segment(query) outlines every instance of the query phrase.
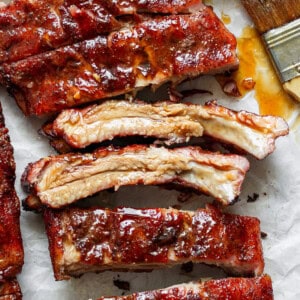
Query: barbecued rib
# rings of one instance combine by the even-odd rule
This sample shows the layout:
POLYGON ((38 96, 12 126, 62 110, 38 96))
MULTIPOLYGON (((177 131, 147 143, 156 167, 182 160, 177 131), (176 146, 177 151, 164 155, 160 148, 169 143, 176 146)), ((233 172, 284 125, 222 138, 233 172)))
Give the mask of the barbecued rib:
POLYGON ((273 116, 262 116, 243 111, 237 112, 218 105, 214 102, 210 102, 204 105, 199 105, 179 103, 161 102, 150 104, 139 102, 134 103, 126 101, 108 101, 99 105, 95 105, 82 109, 69 109, 62 111, 52 124, 47 124, 44 128, 45 134, 55 138, 59 137, 64 139, 73 148, 83 148, 93 143, 98 143, 118 137, 134 135, 149 136, 164 140, 168 144, 187 142, 192 137, 198 137, 204 135, 216 138, 224 142, 229 143, 261 159, 274 151, 276 137, 288 134, 288 126, 282 118, 273 116))
MULTIPOLYGON (((121 186, 138 184, 151 185, 174 183, 211 195, 225 205, 232 203, 239 194, 245 174, 249 168, 249 160, 237 155, 226 155, 204 151, 198 147, 185 147, 173 149, 150 147, 139 145, 133 145, 121 149, 107 148, 101 148, 92 153, 80 154, 69 153, 64 155, 50 156, 28 165, 23 175, 23 185, 44 205, 55 208, 59 208, 96 193, 105 189, 113 188, 117 189, 121 186)), ((27 204, 30 208, 30 200, 27 204)))
POLYGON ((202 282, 193 282, 181 284, 158 290, 142 292, 138 292, 131 295, 124 296, 104 297, 99 298, 98 300, 140 300, 144 299, 159 300, 211 300, 215 299, 224 300, 273 300, 273 291, 271 278, 267 275, 254 278, 231 278, 210 280, 202 282))
POLYGON ((15 175, 15 164, 13 156, 13 148, 11 146, 7 128, 5 128, 4 119, 2 113, 2 109, 0 104, 0 182, 1 180, 0 189, 0 282, 8 278, 13 278, 20 272, 22 268, 24 255, 23 250, 19 219, 20 215, 20 203, 14 187, 15 175))
POLYGON ((117 21, 112 13, 108 10, 103 1, 96 0, 90 1, 82 1, 78 0, 72 1, 66 1, 60 0, 52 1, 48 0, 42 1, 36 0, 32 1, 20 0, 15 0, 8 5, 0 9, 0 63, 16 61, 37 54, 68 44, 72 44, 78 41, 97 36, 97 34, 109 33, 112 30, 120 28, 121 24, 117 21))
POLYGON ((211 8, 204 6, 198 13, 187 15, 179 15, 150 18, 135 25, 112 33, 108 36, 101 36, 72 45, 38 55, 10 64, 3 64, 0 69, 0 76, 10 92, 16 99, 19 105, 25 114, 40 115, 57 111, 84 103, 125 93, 142 88, 149 85, 159 85, 167 81, 178 82, 188 77, 194 77, 202 74, 222 72, 237 67, 236 44, 235 38, 213 12, 211 8))
POLYGON ((121 27, 122 23, 117 20, 116 17, 127 14, 133 14, 137 12, 164 13, 169 13, 173 14, 185 12, 186 13, 195 11, 202 6, 201 0, 185 0, 181 1, 167 0, 143 1, 139 0, 129 1, 109 1, 93 0, 89 1, 75 0, 35 0, 31 1, 21 0, 16 0, 4 7, 0 8, 0 63, 16 61, 37 54, 63 46, 72 44, 76 42, 95 37, 100 34, 106 34, 121 27))
POLYGON ((221 267, 231 274, 252 276, 262 274, 264 266, 260 234, 259 220, 255 218, 222 213, 211 205, 204 209, 200 209, 195 212, 160 208, 146 209, 118 208, 113 210, 98 208, 83 209, 77 208, 56 211, 50 210, 45 210, 44 217, 55 278, 59 280, 67 279, 71 276, 78 276, 84 273, 108 270, 144 270, 175 265, 191 261, 198 263, 204 263, 221 267))
POLYGON ((17 280, 13 279, 15 280, 7 281, 0 283, 0 300, 20 300, 22 299, 22 295, 20 287, 17 281, 17 280))

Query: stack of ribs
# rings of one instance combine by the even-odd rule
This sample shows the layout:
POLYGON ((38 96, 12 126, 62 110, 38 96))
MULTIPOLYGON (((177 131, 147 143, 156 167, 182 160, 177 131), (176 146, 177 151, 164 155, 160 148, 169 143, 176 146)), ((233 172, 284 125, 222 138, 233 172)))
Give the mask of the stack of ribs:
MULTIPOLYGON (((99 148, 90 153, 78 153, 74 152, 43 158, 29 165, 23 175, 23 184, 31 195, 24 201, 27 208, 36 209, 42 205, 54 208, 59 208, 106 189, 114 188, 116 191, 120 186, 141 184, 146 185, 164 185, 172 183, 174 187, 180 185, 210 195, 224 205, 232 204, 239 194, 245 175, 249 168, 249 162, 245 157, 235 154, 226 154, 202 150, 196 146, 185 146, 172 148, 140 145, 132 145, 121 148, 99 148)), ((213 102, 203 106, 190 104, 161 102, 156 104, 134 103, 123 101, 110 101, 80 109, 72 109, 64 110, 53 122, 46 125, 43 132, 55 139, 62 139, 72 148, 83 148, 91 144, 113 139, 118 136, 128 136, 132 135, 153 136, 169 144, 186 141, 192 136, 208 136, 233 146, 262 159, 274 150, 276 138, 288 133, 288 126, 281 118, 270 116, 261 116, 246 112, 235 112, 213 102)))
POLYGON ((125 185, 156 185, 189 189, 212 196, 221 206, 231 205, 238 197, 250 162, 242 154, 249 154, 261 160, 274 151, 276 138, 288 134, 288 125, 279 117, 258 115, 243 111, 234 111, 219 105, 214 100, 204 105, 161 101, 153 104, 140 101, 106 100, 112 97, 136 92, 147 86, 156 87, 167 82, 175 85, 188 78, 234 70, 238 67, 235 38, 226 28, 210 7, 206 6, 199 0, 112 1, 48 0, 15 0, 0 9, 0 81, 14 98, 25 115, 42 116, 51 114, 55 117, 41 129, 60 154, 46 157, 28 165, 22 177, 22 184, 30 194, 24 202, 26 209, 43 212, 55 278, 62 281, 91 271, 118 270, 145 270, 189 262, 215 265, 236 276, 260 276, 252 279, 233 278, 181 285, 161 290, 105 299, 203 299, 222 298, 225 294, 227 299, 273 299, 271 280, 263 271, 264 265, 259 222, 256 218, 229 214, 211 206, 193 212, 162 208, 150 209, 119 208, 113 209, 75 207, 75 202, 107 189, 116 189, 125 185), (128 144, 131 137, 151 138, 154 144, 128 144), (202 138, 208 145, 208 150, 188 143, 193 138, 202 138), (120 137, 125 138, 125 147, 102 146, 120 137), (208 144, 218 142, 226 151, 213 151, 208 144))
POLYGON ((20 229, 20 202, 15 191, 14 185, 15 179, 15 164, 13 156, 13 151, 8 134, 8 130, 5 126, 1 105, 0 108, 0 179, 1 183, 0 188, 0 299, 7 300, 21 299, 22 295, 18 283, 15 278, 22 268, 24 257, 22 241, 20 229))

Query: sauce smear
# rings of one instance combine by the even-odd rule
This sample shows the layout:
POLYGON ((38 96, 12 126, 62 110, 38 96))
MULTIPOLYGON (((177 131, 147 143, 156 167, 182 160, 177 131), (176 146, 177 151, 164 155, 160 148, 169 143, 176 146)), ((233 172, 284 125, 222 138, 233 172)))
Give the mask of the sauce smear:
POLYGON ((221 20, 222 18, 223 23, 227 25, 231 23, 231 17, 227 14, 225 14, 222 10, 221 16, 221 20))
POLYGON ((238 39, 238 53, 240 61, 239 69, 231 74, 230 77, 222 76, 216 78, 222 85, 231 79, 235 81, 242 97, 249 91, 254 90, 255 92, 255 97, 258 103, 260 114, 267 115, 274 115, 289 119, 297 106, 296 102, 284 91, 261 40, 257 32, 253 27, 248 26, 244 28, 242 35, 238 39))

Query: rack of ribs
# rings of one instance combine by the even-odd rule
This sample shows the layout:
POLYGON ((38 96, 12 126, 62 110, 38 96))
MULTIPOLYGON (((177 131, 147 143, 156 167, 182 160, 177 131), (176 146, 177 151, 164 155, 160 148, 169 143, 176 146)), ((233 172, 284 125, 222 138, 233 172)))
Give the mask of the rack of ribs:
POLYGON ((183 187, 191 188, 199 192, 205 193, 214 197, 225 205, 232 203, 240 192, 241 186, 249 166, 248 160, 242 156, 231 154, 222 154, 205 151, 198 147, 184 147, 172 149, 161 147, 138 145, 133 145, 118 149, 110 147, 98 149, 92 153, 71 153, 43 158, 37 162, 29 164, 24 173, 22 179, 23 185, 31 195, 27 199, 25 204, 28 208, 36 209, 36 201, 45 206, 56 208, 62 207, 106 189, 114 188, 116 191, 120 186, 141 184, 146 185, 159 185, 176 184, 183 187))
POLYGON ((13 278, 21 271, 23 263, 24 257, 22 241, 20 229, 20 202, 18 198, 14 187, 15 177, 15 164, 13 154, 13 149, 10 143, 10 139, 8 134, 8 130, 5 126, 4 119, 1 106, 0 107, 0 178, 1 182, 0 189, 0 282, 13 278))
POLYGON ((139 300, 143 299, 160 300, 189 300, 193 299, 209 300, 215 299, 238 300, 273 300, 273 291, 271 278, 267 275, 254 278, 231 278, 210 280, 202 282, 193 282, 181 284, 158 290, 134 293, 134 294, 126 296, 104 297, 99 298, 98 300, 139 300))
POLYGON ((237 112, 218 105, 214 102, 210 102, 203 105, 179 103, 159 102, 152 104, 141 102, 130 102, 129 101, 107 101, 98 105, 94 105, 81 109, 67 109, 61 112, 53 122, 46 124, 43 128, 44 133, 53 139, 63 139, 72 148, 84 148, 94 143, 99 143, 119 137, 138 136, 153 137, 163 141, 166 145, 188 142, 191 137, 209 136, 223 142, 228 143, 262 160, 275 149, 275 139, 288 133, 288 125, 282 118, 273 116, 262 116, 243 111, 237 112))
POLYGON ((42 115, 59 111, 65 108, 138 90, 148 85, 157 86, 165 82, 171 81, 176 84, 188 77, 192 78, 204 74, 212 74, 236 68, 238 64, 236 53, 236 39, 226 28, 219 18, 215 15, 211 8, 203 5, 197 13, 182 15, 157 16, 143 20, 132 25, 113 32, 107 36, 102 35, 95 38, 30 57, 10 64, 5 63, 0 66, 0 73, 1 81, 15 98, 22 111, 27 115, 42 115))
POLYGON ((0 283, 0 300, 20 300, 22 299, 22 295, 20 287, 17 281, 17 280, 14 279, 10 281, 6 281, 2 283, 0 283))
POLYGON ((62 280, 88 272, 96 272, 108 270, 146 270, 163 267, 171 266, 188 262, 201 263, 219 266, 230 274, 252 276, 262 274, 264 265, 260 234, 260 221, 256 218, 222 213, 213 206, 209 206, 205 209, 200 209, 194 212, 160 208, 147 209, 117 208, 113 210, 98 208, 68 208, 64 210, 55 210, 45 209, 44 214, 44 219, 49 242, 49 248, 56 280, 62 280))
POLYGON ((143 1, 139 0, 129 1, 107 1, 93 0, 89 1, 75 0, 35 0, 31 1, 21 0, 14 0, 6 6, 0 8, 0 63, 7 62, 17 61, 33 55, 39 54, 65 45, 69 45, 82 40, 93 38, 100 34, 107 34, 124 26, 119 17, 125 15, 139 13, 166 13, 173 14, 194 12, 202 6, 200 0, 185 0, 181 1, 167 0, 143 1))

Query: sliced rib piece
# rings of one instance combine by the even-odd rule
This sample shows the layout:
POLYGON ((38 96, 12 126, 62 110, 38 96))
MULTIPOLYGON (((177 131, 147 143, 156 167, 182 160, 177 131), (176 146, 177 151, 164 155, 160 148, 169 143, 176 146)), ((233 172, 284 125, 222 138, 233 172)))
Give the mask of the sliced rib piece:
POLYGON ((211 205, 205 209, 200 209, 195 212, 161 208, 147 209, 118 208, 114 210, 97 208, 89 209, 72 208, 58 211, 46 210, 44 217, 55 278, 59 280, 68 279, 72 276, 78 276, 86 272, 92 272, 108 270, 144 270, 175 265, 191 261, 198 263, 205 263, 221 267, 231 274, 252 276, 259 275, 263 272, 264 265, 260 234, 260 223, 258 219, 252 217, 224 214, 211 205))
POLYGON ((200 0, 186 0, 180 1, 170 0, 140 1, 142 0, 126 1, 109 1, 93 0, 89 1, 75 0, 58 0, 54 1, 46 0, 35 0, 31 1, 21 0, 15 0, 8 5, 0 9, 0 63, 16 61, 37 54, 63 46, 72 44, 76 42, 95 37, 100 34, 108 33, 119 28, 123 25, 115 18, 125 14, 133 14, 137 12, 164 13, 178 13, 194 11, 202 6, 200 0))
POLYGON ((23 112, 28 115, 41 115, 54 112, 84 103, 126 93, 150 85, 159 85, 167 81, 178 82, 188 77, 194 77, 202 74, 222 72, 237 67, 238 63, 236 52, 236 39, 226 28, 210 8, 203 6, 199 12, 194 14, 157 17, 150 18, 135 25, 112 33, 108 36, 101 36, 72 45, 38 55, 10 64, 3 64, 0 69, 0 74, 9 91, 16 99, 23 112))
POLYGON ((118 189, 120 186, 141 184, 148 185, 154 185, 176 183, 213 196, 223 204, 227 205, 233 202, 240 192, 242 182, 249 167, 249 160, 237 155, 226 155, 203 151, 198 147, 185 147, 173 149, 150 147, 139 145, 133 145, 121 149, 107 148, 101 148, 90 154, 69 154, 47 157, 29 165, 23 175, 23 185, 28 187, 30 192, 39 199, 42 204, 50 207, 57 208, 67 205, 81 199, 92 195, 102 190, 112 188, 118 189))
POLYGON ((158 290, 142 292, 138 292, 127 296, 102 297, 97 300, 151 300, 209 300, 214 300, 212 299, 225 300, 273 300, 273 291, 271 278, 267 275, 254 278, 231 278, 211 280, 201 282, 193 282, 181 284, 158 290))
POLYGON ((13 149, 10 143, 10 139, 8 135, 8 131, 5 127, 4 120, 2 113, 2 109, 0 104, 0 182, 1 180, 0 189, 0 282, 8 278, 13 278, 21 271, 24 257, 22 241, 20 230, 20 225, 19 221, 20 215, 20 202, 18 198, 14 187, 15 177, 15 164, 13 156, 13 149))
POLYGON ((288 134, 288 125, 282 118, 273 116, 261 116, 243 111, 237 112, 218 105, 214 102, 210 102, 204 105, 199 105, 179 103, 161 102, 150 104, 139 102, 134 103, 126 101, 108 101, 99 105, 95 105, 82 109, 66 109, 54 120, 53 124, 46 124, 44 132, 54 138, 62 138, 73 148, 83 148, 94 143, 98 143, 118 137, 134 135, 149 136, 164 140, 168 144, 187 142, 192 137, 198 137, 204 135, 216 138, 222 142, 229 143, 261 159, 275 150, 275 138, 288 134))
POLYGON ((0 300, 20 300, 22 299, 22 295, 20 287, 16 279, 10 281, 6 281, 0 284, 0 300))

